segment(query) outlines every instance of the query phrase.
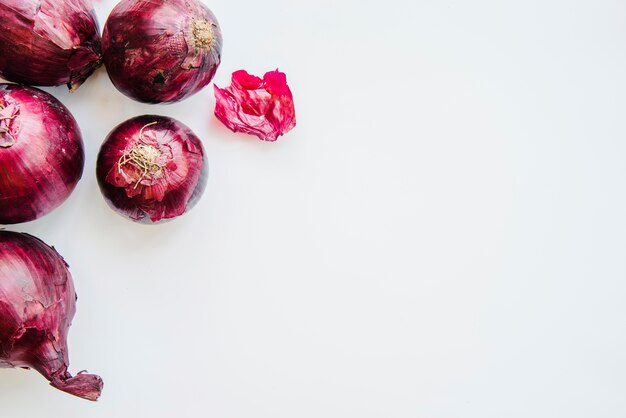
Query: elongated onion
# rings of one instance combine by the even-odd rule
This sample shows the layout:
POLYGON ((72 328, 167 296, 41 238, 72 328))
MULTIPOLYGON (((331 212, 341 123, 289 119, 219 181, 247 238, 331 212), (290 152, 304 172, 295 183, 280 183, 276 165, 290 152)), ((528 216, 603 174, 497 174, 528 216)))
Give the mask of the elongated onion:
POLYGON ((47 379, 53 387, 74 395, 90 400, 97 400, 104 384, 99 376, 80 372, 74 377, 68 372, 69 360, 67 344, 67 336, 76 307, 76 295, 71 275, 67 264, 54 248, 50 247, 40 240, 30 235, 0 230, 0 368, 22 367, 35 369, 47 379))
POLYGON ((39 86, 55 86, 65 84, 72 90, 78 88, 101 64, 101 39, 97 20, 90 0, 0 0, 0 77, 10 81, 39 86))

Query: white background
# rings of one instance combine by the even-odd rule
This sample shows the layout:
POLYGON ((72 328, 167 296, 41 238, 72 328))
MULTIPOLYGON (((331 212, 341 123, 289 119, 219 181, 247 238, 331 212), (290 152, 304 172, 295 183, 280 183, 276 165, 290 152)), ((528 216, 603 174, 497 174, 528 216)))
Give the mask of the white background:
MULTIPOLYGON (((45 218, 9 229, 30 232, 53 244, 70 263, 79 296, 78 309, 70 335, 71 372, 87 369, 102 376, 106 384, 100 402, 92 403, 60 393, 34 371, 0 370, 1 417, 130 418, 214 417, 219 418, 577 418, 626 416, 626 138, 626 3, 618 0, 460 0, 414 1, 320 0, 312 2, 211 0, 224 33, 223 63, 215 80, 222 87, 230 82, 230 72, 242 68, 258 75, 277 67, 286 72, 297 103, 298 127, 274 144, 230 132, 214 119, 212 87, 181 103, 168 106, 140 105, 120 95, 101 70, 72 96, 62 88, 49 89, 73 111, 84 133, 87 155, 85 174, 69 201, 45 218), (96 154, 104 136, 119 122, 142 113, 168 114, 188 124, 204 141, 211 173, 203 200, 184 218, 155 227, 134 224, 113 213, 101 198, 94 176, 96 154)), ((97 3, 101 26, 115 1, 97 3)))

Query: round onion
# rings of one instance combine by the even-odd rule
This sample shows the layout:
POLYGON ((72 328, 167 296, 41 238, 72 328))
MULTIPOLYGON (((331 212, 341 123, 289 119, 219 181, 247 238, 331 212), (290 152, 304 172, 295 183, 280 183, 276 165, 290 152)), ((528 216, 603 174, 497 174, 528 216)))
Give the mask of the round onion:
POLYGON ((105 24, 103 35, 104 62, 111 81, 124 94, 138 101, 149 103, 162 103, 179 101, 195 93, 210 83, 221 61, 222 38, 220 28, 214 15, 206 6, 197 0, 122 0, 112 11, 105 24))
POLYGON ((67 342, 67 335, 76 307, 76 295, 71 275, 64 260, 54 249, 35 237, 25 234, 0 230, 0 368, 22 367, 35 369, 47 379, 53 387, 74 395, 90 400, 98 400, 103 386, 101 377, 81 372, 74 377, 67 371, 69 364, 67 342))
POLYGON ((51 95, 35 88, 11 84, 0 84, 0 224, 11 224, 33 220, 49 212, 64 202, 73 190, 82 175, 84 163, 84 149, 79 127, 67 108, 51 95))
POLYGON ((0 0, 0 19, 2 23, 0 33, 0 76, 7 80, 29 85, 52 86, 67 84, 70 90, 76 90, 101 64, 101 40, 97 20, 92 8, 90 0, 0 0))
POLYGON ((201 141, 188 127, 173 118, 151 115, 144 115, 129 120, 117 126, 108 136, 101 147, 97 162, 97 177, 100 188, 109 206, 120 214, 134 221, 149 224, 167 220, 183 214, 194 206, 202 194, 206 185, 208 166, 201 141))

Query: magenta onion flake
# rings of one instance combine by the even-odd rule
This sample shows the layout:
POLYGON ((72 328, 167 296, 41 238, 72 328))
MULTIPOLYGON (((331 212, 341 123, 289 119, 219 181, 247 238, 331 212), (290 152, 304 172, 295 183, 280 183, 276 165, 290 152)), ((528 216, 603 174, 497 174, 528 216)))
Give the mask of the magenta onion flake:
POLYGON ((124 94, 138 101, 149 103, 165 103, 179 101, 195 93, 210 83, 221 61, 222 37, 220 27, 213 13, 198 0, 122 0, 112 11, 105 24, 102 39, 105 65, 109 76, 114 85, 124 94))
POLYGON ((200 198, 206 186, 208 166, 201 141, 187 126, 172 118, 153 115, 145 115, 133 118, 118 125, 107 137, 102 145, 98 156, 96 174, 101 191, 110 207, 121 215, 134 221, 148 224, 164 221, 181 215, 192 208, 200 198))
POLYGON ((82 176, 84 163, 84 147, 79 127, 68 109, 52 95, 36 88, 12 84, 0 84, 0 224, 11 224, 30 221, 48 213, 66 200, 82 176))
POLYGON ((7 80, 24 84, 43 86, 55 86, 65 84, 73 91, 77 88, 102 64, 101 53, 101 39, 97 20, 90 0, 0 0, 0 77, 7 80))
POLYGON ((0 368, 22 367, 35 369, 48 380, 53 387, 82 398, 95 401, 100 395, 103 385, 102 379, 98 376, 81 372, 73 376, 68 372, 69 360, 67 344, 68 331, 76 310, 76 295, 71 275, 65 261, 56 251, 37 238, 27 234, 0 230, 0 368))
POLYGON ((214 92, 216 101, 215 116, 226 126, 234 132, 242 132, 256 136, 265 141, 273 142, 296 126, 296 119, 294 102, 292 93, 287 83, 286 74, 277 70, 266 72, 262 78, 249 74, 244 70, 233 72, 231 86, 222 89, 214 85, 214 92))

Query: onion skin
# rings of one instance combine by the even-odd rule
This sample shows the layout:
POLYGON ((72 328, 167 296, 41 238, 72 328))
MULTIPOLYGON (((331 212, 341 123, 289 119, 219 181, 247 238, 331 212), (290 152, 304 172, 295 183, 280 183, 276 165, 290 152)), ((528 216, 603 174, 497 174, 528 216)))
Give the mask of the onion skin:
POLYGON ((37 238, 27 234, 0 230, 0 368, 9 368, 18 367, 35 369, 47 379, 53 387, 82 398, 94 401, 99 398, 103 385, 102 379, 98 376, 81 372, 72 377, 67 370, 69 365, 67 342, 67 336, 76 307, 76 295, 71 275, 64 260, 56 251, 37 238))
POLYGON ((77 123, 67 108, 51 95, 36 88, 12 84, 0 84, 0 224, 12 224, 30 221, 48 213, 65 201, 71 193, 82 176, 85 158, 83 141, 77 123))
POLYGON ((71 91, 75 90, 102 64, 100 31, 96 17, 89 0, 0 0, 0 19, 3 23, 0 33, 0 77, 17 83, 41 86, 56 86, 66 84, 71 91))
POLYGON ((148 224, 163 222, 184 214, 196 204, 205 189, 208 172, 208 166, 201 141, 187 126, 172 118, 153 115, 144 115, 126 121, 116 127, 107 137, 102 145, 98 156, 96 174, 101 191, 109 206, 119 214, 133 221, 148 224))
POLYGON ((216 103, 215 116, 227 127, 234 132, 241 132, 259 137, 261 140, 273 142, 296 126, 295 108, 292 93, 287 83, 286 75, 278 70, 266 72, 263 78, 248 74, 245 70, 240 70, 233 73, 231 86, 222 89, 214 85, 214 91, 216 103))
POLYGON ((197 0, 122 0, 111 12, 104 27, 103 40, 104 61, 109 77, 118 90, 137 101, 148 103, 169 103, 179 101, 192 95, 210 83, 221 61, 222 37, 220 28, 214 15, 206 6, 197 0))

